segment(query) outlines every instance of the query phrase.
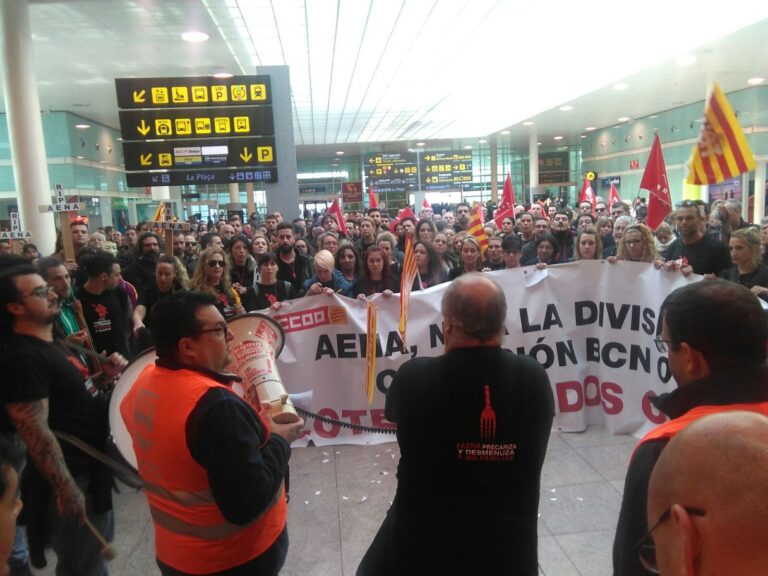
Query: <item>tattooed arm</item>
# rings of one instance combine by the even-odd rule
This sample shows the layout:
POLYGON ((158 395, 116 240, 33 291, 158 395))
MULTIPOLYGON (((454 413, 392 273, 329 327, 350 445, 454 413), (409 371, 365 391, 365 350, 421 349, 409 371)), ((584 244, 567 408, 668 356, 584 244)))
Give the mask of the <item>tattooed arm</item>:
POLYGON ((85 499, 66 466, 60 445, 48 425, 48 398, 27 402, 6 404, 6 409, 19 433, 27 446, 28 453, 38 470, 54 489, 57 500, 57 507, 60 514, 81 518, 85 517, 85 499))

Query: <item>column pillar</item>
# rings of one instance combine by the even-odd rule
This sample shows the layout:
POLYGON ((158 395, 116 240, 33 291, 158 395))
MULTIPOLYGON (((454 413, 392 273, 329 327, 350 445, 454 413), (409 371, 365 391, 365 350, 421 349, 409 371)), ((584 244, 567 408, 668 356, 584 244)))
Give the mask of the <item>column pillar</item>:
POLYGON ((538 193, 539 182, 538 159, 538 136, 536 130, 532 130, 529 136, 529 145, 528 149, 529 155, 529 163, 530 187, 529 202, 533 203, 534 194, 538 193))
POLYGON ((491 192, 491 199, 494 204, 498 204, 498 153, 497 138, 495 134, 490 137, 490 170, 491 192))
MULTIPOLYGON (((49 180, 37 84, 33 74, 34 66, 28 0, 0 1, 2 20, 2 38, 3 82, 14 178, 19 199, 19 209, 23 229, 30 232, 33 240, 44 254, 53 253, 56 236, 54 219, 51 213, 40 214, 37 206, 50 204, 53 192, 49 180)), ((63 223, 67 225, 66 219, 62 217, 63 223)))
POLYGON ((766 158, 756 159, 755 181, 754 198, 754 212, 753 223, 760 224, 765 215, 766 178, 766 158))

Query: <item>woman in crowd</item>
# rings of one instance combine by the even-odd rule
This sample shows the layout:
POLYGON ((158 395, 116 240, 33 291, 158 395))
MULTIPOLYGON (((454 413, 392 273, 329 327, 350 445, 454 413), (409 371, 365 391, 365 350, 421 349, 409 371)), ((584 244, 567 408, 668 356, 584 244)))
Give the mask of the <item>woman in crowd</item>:
POLYGON ((357 288, 358 278, 360 274, 360 264, 357 252, 351 242, 347 240, 343 240, 338 247, 335 258, 336 267, 342 274, 346 280, 352 284, 351 296, 357 296, 357 288))
MULTIPOLYGON (((464 235, 460 250, 460 264, 456 268, 452 269, 449 275, 450 281, 468 272, 477 272, 481 271, 482 262, 481 249, 479 243, 474 236, 464 235)), ((456 237, 461 236, 458 233, 456 237)))
POLYGON ((140 294, 132 316, 132 324, 134 341, 132 346, 137 353, 153 345, 147 327, 151 325, 151 317, 154 306, 175 291, 189 289, 185 281, 186 275, 182 276, 180 261, 175 257, 163 254, 159 256, 155 269, 155 283, 149 285, 142 290, 140 294))
POLYGON ((574 245, 574 261, 592 259, 597 260, 602 258, 602 239, 600 235, 594 227, 589 226, 578 232, 574 245))
POLYGON ((230 279, 233 288, 237 291, 241 298, 241 302, 245 300, 245 295, 248 290, 252 288, 258 277, 256 261, 250 254, 251 250, 251 243, 245 235, 238 235, 232 239, 230 247, 230 279))
POLYGON ((433 247, 440 260, 441 266, 447 275, 452 268, 458 265, 458 259, 453 252, 449 251, 449 242, 447 237, 444 233, 440 232, 435 235, 433 243, 433 247))
POLYGON ((254 233, 253 237, 251 241, 251 253, 255 260, 258 261, 259 256, 268 252, 269 250, 269 242, 266 236, 262 233, 258 232, 259 233, 254 233))
POLYGON ((514 219, 510 216, 506 216, 502 221, 502 226, 501 231, 502 235, 506 236, 515 233, 515 224, 514 219))
POLYGON ((418 271, 418 275, 414 280, 412 290, 425 289, 447 281, 447 273, 443 270, 440 258, 435 251, 430 242, 420 240, 414 243, 414 255, 415 261, 418 271))
POLYGON ((259 256, 257 263, 259 279, 253 287, 246 294, 243 304, 247 311, 258 310, 269 308, 276 310, 280 309, 283 301, 292 299, 296 297, 291 283, 277 279, 278 264, 276 254, 268 252, 259 256))
POLYGON ((433 242, 437 232, 436 228, 434 224, 431 220, 422 219, 417 223, 416 228, 416 235, 415 239, 424 242, 433 242))
POLYGON ((609 253, 612 251, 615 255, 615 241, 613 237, 613 228, 614 224, 612 218, 604 216, 597 219, 596 225, 595 225, 599 235, 600 235, 603 248, 603 254, 608 255, 605 250, 610 249, 609 253))
POLYGON ((730 256, 734 266, 726 269, 718 275, 722 278, 740 284, 751 289, 753 293, 764 300, 768 300, 768 268, 762 263, 761 248, 761 233, 755 228, 744 228, 732 231, 729 243, 730 256))
POLYGON ((295 240, 294 247, 304 256, 311 256, 310 247, 305 238, 300 238, 295 240))
POLYGON ((191 282, 191 289, 209 293, 216 297, 219 302, 219 307, 225 319, 229 319, 245 312, 238 292, 232 288, 231 284, 228 259, 223 249, 216 246, 209 246, 200 255, 199 261, 191 282))
POLYGON ((304 282, 302 289, 305 296, 317 295, 322 293, 327 294, 331 294, 336 293, 344 296, 353 297, 354 286, 348 281, 347 281, 339 270, 334 267, 335 263, 333 254, 327 250, 319 250, 314 258, 314 274, 304 282))
POLYGON ((25 243, 22 248, 22 255, 24 259, 34 266, 36 266, 40 257, 40 255, 36 245, 32 243, 25 243))
POLYGON ((381 249, 389 263, 392 275, 399 285, 400 269, 399 263, 397 262, 396 255, 397 240, 393 234, 389 232, 382 232, 377 237, 377 247, 381 249))
POLYGON ((389 297, 395 292, 399 292, 399 287, 394 281, 392 276, 389 258, 381 248, 372 246, 365 253, 362 275, 358 284, 358 298, 363 299, 377 293, 382 293, 385 297, 389 297))
POLYGON ((665 258, 668 250, 671 244, 675 239, 672 228, 668 222, 661 222, 654 233, 656 247, 660 258, 665 258))
POLYGON ((545 233, 536 240, 535 242, 537 258, 535 264, 543 264, 550 265, 559 263, 555 256, 557 254, 559 247, 559 243, 553 235, 549 233, 545 233))
POLYGON ((607 260, 611 263, 613 259, 618 260, 638 262, 646 262, 651 263, 658 259, 658 254, 656 248, 655 240, 652 230, 643 224, 632 224, 625 228, 620 240, 618 242, 616 256, 607 260))

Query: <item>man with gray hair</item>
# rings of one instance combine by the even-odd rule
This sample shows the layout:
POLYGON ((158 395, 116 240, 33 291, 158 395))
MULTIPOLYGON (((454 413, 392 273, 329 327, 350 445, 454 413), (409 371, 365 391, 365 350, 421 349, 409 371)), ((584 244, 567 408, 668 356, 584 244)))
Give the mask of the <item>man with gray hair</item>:
POLYGON ((732 574, 742 576, 764 575, 768 566, 768 547, 766 543, 766 526, 768 522, 768 508, 765 504, 765 488, 768 483, 768 417, 752 412, 733 411, 707 416, 694 422, 670 441, 658 461, 651 476, 648 497, 648 521, 652 528, 638 546, 638 552, 645 566, 663 576, 697 576, 703 574, 732 574))
POLYGON ((397 438, 401 453, 396 494, 387 516, 358 568, 357 575, 442 574, 496 574, 537 575, 537 518, 541 472, 554 414, 553 396, 545 370, 534 360, 501 348, 507 309, 503 291, 492 279, 476 272, 458 277, 446 290, 442 302, 445 354, 435 357, 418 357, 401 365, 386 395, 385 418, 397 424, 397 438))

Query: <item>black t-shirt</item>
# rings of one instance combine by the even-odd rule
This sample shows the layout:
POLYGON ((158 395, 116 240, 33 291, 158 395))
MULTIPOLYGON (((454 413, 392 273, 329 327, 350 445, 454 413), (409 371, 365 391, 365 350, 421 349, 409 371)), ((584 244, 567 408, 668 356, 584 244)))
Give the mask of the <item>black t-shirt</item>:
POLYGON ((127 294, 121 290, 106 290, 98 295, 91 294, 82 288, 78 293, 87 325, 93 338, 95 349, 99 352, 105 351, 109 354, 117 352, 128 358, 130 357, 127 332, 127 321, 130 309, 130 305, 127 294))
POLYGON ((144 323, 147 327, 151 326, 151 320, 152 310, 154 306, 174 292, 174 290, 164 293, 160 292, 157 286, 154 285, 141 290, 136 304, 145 306, 147 311, 144 319, 144 323))
POLYGON ((666 254, 666 260, 671 261, 685 257, 695 274, 718 274, 732 265, 728 248, 721 242, 704 235, 701 239, 691 244, 685 244, 679 238, 671 243, 666 254))
MULTIPOLYGON (((102 451, 108 432, 107 403, 104 397, 93 388, 87 389, 85 384, 87 371, 78 358, 70 353, 61 343, 47 342, 31 336, 14 335, 7 349, 0 358, 0 372, 3 376, 0 386, 0 399, 4 404, 30 402, 47 398, 49 402, 49 413, 48 422, 51 430, 70 433, 102 451)), ((60 442, 68 468, 74 476, 89 473, 92 460, 77 448, 69 446, 66 442, 60 442)), ((15 429, 6 411, 2 410, 0 414, 0 433, 15 429)))

